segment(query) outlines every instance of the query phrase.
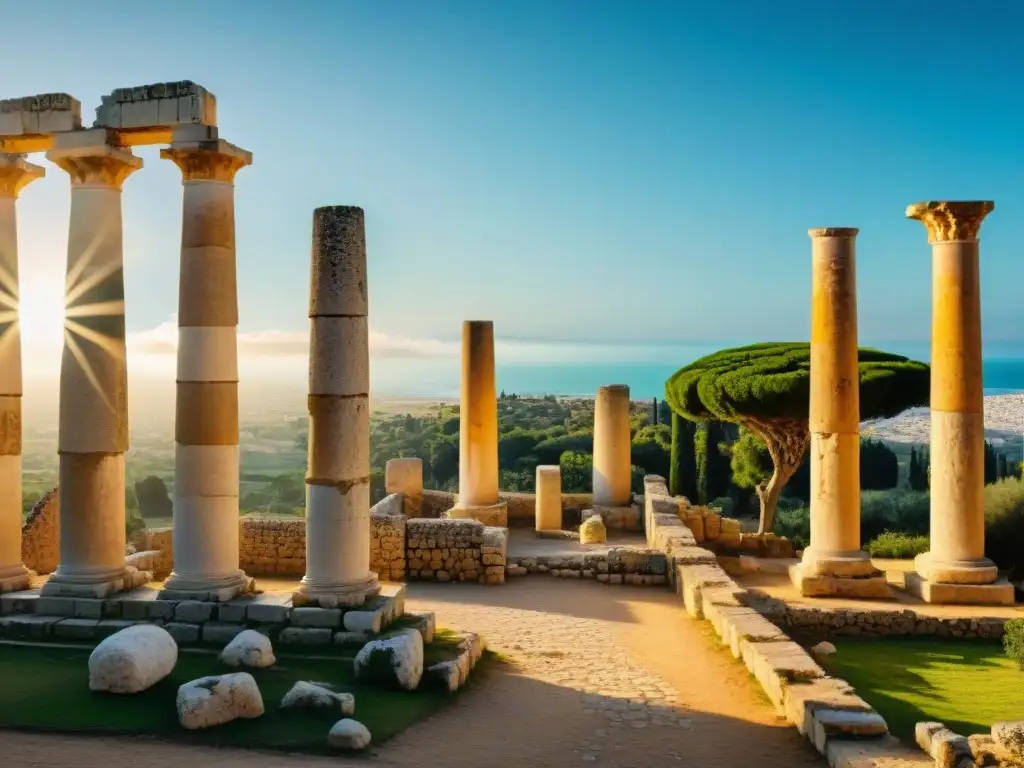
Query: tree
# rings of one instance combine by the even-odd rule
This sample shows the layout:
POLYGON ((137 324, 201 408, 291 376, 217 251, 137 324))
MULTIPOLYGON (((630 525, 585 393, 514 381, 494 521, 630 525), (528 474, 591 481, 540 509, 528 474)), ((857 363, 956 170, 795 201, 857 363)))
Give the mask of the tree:
POLYGON ((909 470, 908 483, 911 489, 915 491, 925 491, 928 489, 929 471, 929 457, 926 449, 922 448, 919 451, 912 448, 910 465, 909 470))
POLYGON ((899 481, 899 467, 897 455, 881 441, 868 439, 861 442, 860 449, 860 487, 864 490, 885 490, 895 488, 899 481))
POLYGON ((765 443, 753 431, 743 428, 740 433, 739 439, 730 446, 730 465, 732 472, 733 483, 741 488, 755 489, 772 475, 773 469, 772 459, 765 443))
POLYGON ((1005 478, 1010 476, 1010 473, 1008 465, 1008 459, 1006 454, 998 454, 998 460, 997 477, 1000 479, 1005 478))
POLYGON ((672 495, 684 496, 692 502, 696 502, 698 497, 695 450, 694 443, 696 423, 674 412, 672 412, 672 437, 669 479, 669 488, 672 495))
MULTIPOLYGON (((767 446, 773 463, 773 476, 756 487, 761 506, 759 532, 772 530, 779 495, 803 459, 810 440, 808 421, 810 358, 810 344, 805 342, 771 342, 724 350, 705 357, 677 371, 666 383, 666 398, 674 411, 693 421, 726 421, 735 423, 757 434, 767 446)), ((926 364, 874 349, 860 348, 859 353, 859 386, 861 419, 892 417, 907 408, 928 403, 930 370, 926 364)))
POLYGON ((998 479, 997 464, 997 456, 994 448, 988 441, 984 441, 984 468, 983 472, 984 478, 984 484, 987 485, 994 483, 998 479))
POLYGON ((559 462, 561 475, 562 493, 584 493, 591 492, 592 485, 593 463, 592 455, 569 451, 565 451, 561 456, 559 462))
POLYGON ((651 415, 651 419, 650 423, 653 425, 657 425, 659 423, 658 418, 658 398, 653 398, 652 402, 651 415))
POLYGON ((172 503, 165 483, 162 478, 151 475, 135 483, 135 496, 137 500, 140 514, 143 518, 165 518, 172 517, 172 503))
POLYGON ((697 483, 697 496, 700 504, 708 504, 711 500, 727 494, 729 481, 728 459, 724 456, 721 448, 725 437, 720 421, 704 421, 697 425, 694 444, 695 448, 697 483))

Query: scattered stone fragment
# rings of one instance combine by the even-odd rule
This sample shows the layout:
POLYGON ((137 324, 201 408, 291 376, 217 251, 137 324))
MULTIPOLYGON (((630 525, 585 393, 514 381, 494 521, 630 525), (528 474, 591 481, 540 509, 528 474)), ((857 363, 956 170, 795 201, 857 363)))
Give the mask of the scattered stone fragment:
POLYGON ((371 735, 368 729, 361 723, 355 720, 347 718, 339 721, 330 729, 328 736, 328 744, 333 747, 349 750, 362 750, 370 744, 371 735))
POLYGON ((1009 759, 1024 764, 1024 721, 1016 721, 1014 722, 997 722, 992 725, 991 736, 1001 754, 1000 759, 1009 759))
POLYGON ((829 657, 835 655, 837 651, 836 647, 831 643, 826 641, 822 641, 812 647, 811 650, 816 657, 823 658, 829 657))
POLYGON ((357 678, 366 679, 386 684, 395 684, 407 690, 413 690, 418 686, 423 673, 424 661, 422 636, 417 629, 406 629, 390 637, 374 640, 366 644, 357 654, 354 661, 354 670, 357 678))
POLYGON ((220 660, 227 665, 234 667, 242 666, 258 668, 272 667, 276 660, 270 639, 265 635, 255 630, 247 629, 238 634, 223 650, 220 655, 220 660))
POLYGON ((936 768, 962 768, 961 764, 967 761, 973 763, 969 742, 965 737, 955 733, 945 727, 942 723, 934 722, 920 722, 915 725, 915 738, 919 746, 934 759, 936 768))
POLYGON ((435 663, 426 669, 426 674, 428 678, 439 683, 450 692, 454 692, 460 687, 463 677, 458 662, 451 660, 435 663))
POLYGON ((179 687, 176 703, 179 721, 186 729, 199 729, 222 724, 240 718, 254 719, 264 714, 264 705, 258 686, 250 673, 240 672, 217 676, 209 676, 188 682, 179 687))
POLYGON ((592 544, 605 543, 607 539, 607 531, 603 521, 599 514, 591 514, 581 525, 579 531, 581 544, 592 544))
POLYGON ((142 624, 123 629, 106 638, 93 650, 88 661, 90 690, 126 694, 144 691, 171 673, 177 661, 178 647, 171 635, 161 627, 148 624, 142 624))
POLYGON ((281 702, 281 708, 303 708, 338 707, 343 715, 350 716, 355 712, 355 699, 352 694, 332 691, 323 684, 304 681, 299 681, 286 693, 281 702))

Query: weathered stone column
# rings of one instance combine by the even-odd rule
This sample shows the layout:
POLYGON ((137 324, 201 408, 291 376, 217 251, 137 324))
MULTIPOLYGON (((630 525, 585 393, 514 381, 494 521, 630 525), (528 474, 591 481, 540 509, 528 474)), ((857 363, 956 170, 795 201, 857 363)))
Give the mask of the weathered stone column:
POLYGON ((487 525, 507 527, 507 504, 499 500, 498 441, 498 426, 493 323, 489 321, 463 321, 460 420, 459 492, 457 505, 447 513, 449 517, 477 519, 487 525))
POLYGON ((562 527, 561 485, 560 466, 556 465, 541 465, 536 468, 535 489, 536 493, 535 510, 535 530, 540 531, 560 531, 562 527))
POLYGON ((310 305, 311 329, 308 408, 309 412, 308 460, 306 483, 306 573, 294 598, 295 604, 316 603, 323 607, 360 605, 380 590, 377 575, 370 571, 370 509, 368 304, 364 212, 360 207, 334 206, 314 210, 310 305))
POLYGON ((984 439, 981 324, 978 233, 984 217, 995 208, 990 201, 943 201, 917 203, 908 207, 906 217, 921 221, 928 231, 933 256, 932 287, 930 538, 930 551, 915 559, 916 573, 907 573, 907 588, 929 602, 946 603, 1009 604, 1015 599, 1012 585, 998 577, 996 565, 984 555, 984 439))
POLYGON ((627 507, 631 500, 631 456, 630 413, 630 394, 628 385, 608 385, 599 388, 595 403, 594 422, 593 473, 593 502, 595 507, 627 507))
POLYGON ((237 172, 252 163, 252 154, 222 140, 174 142, 160 154, 180 167, 183 179, 183 202, 178 317, 177 382, 175 434, 175 473, 173 503, 173 569, 160 596, 217 601, 228 600, 249 589, 252 582, 239 567, 239 459, 237 335, 238 314, 234 209, 234 179, 237 172))
POLYGON ((26 588, 29 584, 30 572, 23 564, 21 550, 22 514, 22 370, 21 333, 19 321, 19 273, 16 208, 17 197, 23 187, 46 174, 43 168, 26 162, 22 156, 0 152, 0 593, 26 588))
POLYGON ((422 507, 423 485, 423 459, 412 457, 389 459, 385 467, 385 490, 387 494, 400 493, 404 496, 403 513, 409 517, 419 517, 422 507))
POLYGON ((121 189, 128 176, 142 166, 142 160, 125 149, 104 145, 51 150, 46 156, 72 177, 65 305, 65 334, 60 376, 59 432, 58 437, 60 504, 60 563, 43 588, 44 595, 102 597, 135 585, 136 574, 125 567, 125 462, 128 438, 121 189))
POLYGON ((866 598, 884 598, 890 596, 884 573, 874 568, 867 553, 860 548, 860 465, 858 341, 855 253, 856 228, 821 228, 808 231, 812 241, 812 284, 810 392, 809 426, 811 434, 811 544, 804 552, 802 562, 791 569, 792 580, 804 595, 838 595, 866 598))

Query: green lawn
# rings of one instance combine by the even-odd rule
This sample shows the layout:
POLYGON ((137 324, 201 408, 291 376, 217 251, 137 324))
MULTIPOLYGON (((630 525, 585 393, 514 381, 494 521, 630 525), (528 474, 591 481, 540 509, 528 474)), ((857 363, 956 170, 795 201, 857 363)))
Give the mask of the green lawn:
MULTIPOLYGON (((44 729, 145 735, 217 746, 238 746, 291 751, 326 752, 327 730, 343 716, 335 709, 279 710, 280 699, 297 680, 330 682, 339 690, 353 693, 357 703, 354 717, 369 728, 376 746, 451 701, 453 694, 427 687, 411 692, 366 687, 353 679, 351 660, 305 658, 300 655, 280 658, 274 668, 248 671, 255 677, 264 699, 265 715, 254 720, 237 720, 224 725, 197 731, 187 731, 178 724, 175 706, 176 692, 181 684, 203 676, 234 671, 222 665, 214 654, 180 653, 173 674, 143 693, 132 695, 93 693, 88 688, 88 658, 91 650, 48 647, 0 646, 0 728, 44 729)), ((480 674, 488 660, 485 656, 473 673, 480 674)))
POLYGON ((861 697, 873 705, 886 720, 892 733, 902 739, 912 740, 915 723, 922 721, 939 721, 962 735, 988 732, 993 722, 1001 720, 1020 720, 1024 711, 1024 673, 1003 652, 1001 645, 987 642, 896 638, 880 640, 850 638, 834 640, 838 653, 823 664, 830 673, 847 680, 861 697))

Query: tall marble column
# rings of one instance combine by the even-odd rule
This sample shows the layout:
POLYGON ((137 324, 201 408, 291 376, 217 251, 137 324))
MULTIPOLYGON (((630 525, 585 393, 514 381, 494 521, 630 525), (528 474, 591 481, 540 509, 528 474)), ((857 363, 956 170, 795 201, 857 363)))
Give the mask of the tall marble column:
POLYGON ((927 228, 932 249, 932 305, 930 487, 930 551, 915 558, 915 572, 907 574, 906 587, 930 603, 1010 604, 1015 599, 1012 585, 999 577, 995 563, 985 557, 983 496, 984 478, 984 437, 979 258, 979 231, 984 217, 995 208, 991 201, 932 201, 909 205, 905 216, 921 221, 927 228))
POLYGON ((160 154, 180 167, 183 179, 183 203, 178 318, 177 381, 175 435, 175 471, 173 507, 173 570, 164 585, 163 597, 223 601, 248 590, 252 582, 239 567, 239 458, 237 334, 238 314, 234 206, 234 179, 237 172, 252 163, 252 154, 222 140, 174 142, 160 154))
POLYGON ((631 456, 630 413, 630 394, 628 385, 608 385, 599 388, 595 403, 594 422, 593 471, 593 502, 595 506, 626 508, 631 502, 631 456))
POLYGON ((493 322, 489 321, 463 321, 460 420, 459 492, 457 506, 448 512, 449 517, 476 519, 488 525, 507 526, 507 504, 499 500, 498 439, 498 425, 493 322))
POLYGON ((295 604, 314 603, 327 607, 360 605, 381 589, 376 574, 370 571, 370 509, 368 304, 364 212, 360 207, 332 206, 314 210, 310 305, 309 416, 308 461, 306 484, 306 573, 294 598, 295 604))
POLYGON ((125 566, 125 453, 128 448, 128 435, 121 188, 128 176, 142 166, 142 160, 126 149, 103 145, 50 150, 47 157, 72 177, 65 306, 65 334, 60 376, 59 432, 58 436, 60 503, 60 563, 43 588, 44 595, 103 597, 134 585, 135 574, 125 566))
POLYGON ((0 593, 25 588, 29 585, 30 573, 23 564, 21 551, 22 511, 22 372, 21 333, 19 321, 19 269, 17 239, 16 200, 22 188, 46 173, 43 168, 26 162, 22 155, 0 153, 0 593))
POLYGON ((812 241, 812 288, 809 428, 811 433, 811 541, 800 563, 791 569, 792 580, 804 595, 838 595, 866 598, 888 598, 889 592, 884 573, 874 568, 867 553, 860 548, 860 465, 858 340, 855 253, 856 228, 823 228, 808 230, 812 241))

